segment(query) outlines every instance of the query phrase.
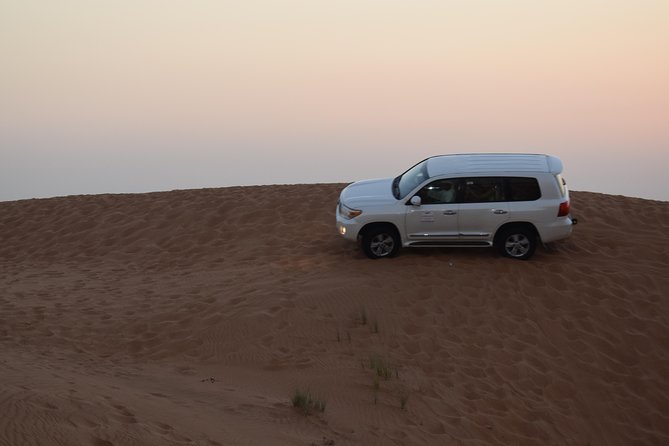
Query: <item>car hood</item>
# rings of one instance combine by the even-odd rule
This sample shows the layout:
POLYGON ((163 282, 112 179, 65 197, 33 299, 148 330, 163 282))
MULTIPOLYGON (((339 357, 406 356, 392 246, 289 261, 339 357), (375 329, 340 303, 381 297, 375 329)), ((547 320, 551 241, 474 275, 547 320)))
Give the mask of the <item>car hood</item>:
POLYGON ((397 201, 392 193, 392 178, 385 178, 383 179, 365 180, 356 182, 349 185, 341 191, 340 200, 347 206, 353 208, 357 208, 366 204, 379 204, 394 203, 397 201))

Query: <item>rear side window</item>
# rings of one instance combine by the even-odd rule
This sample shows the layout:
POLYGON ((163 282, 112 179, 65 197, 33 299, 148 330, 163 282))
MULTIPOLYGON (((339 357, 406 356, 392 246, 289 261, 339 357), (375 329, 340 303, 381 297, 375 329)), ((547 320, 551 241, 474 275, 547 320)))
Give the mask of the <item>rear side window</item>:
POLYGON ((540 188, 536 178, 516 177, 506 177, 507 193, 507 201, 531 201, 538 200, 541 196, 540 188))
POLYGON ((460 184, 460 201, 464 203, 497 202, 507 201, 511 202, 526 201, 533 201, 538 200, 541 196, 541 192, 539 184, 536 178, 528 177, 480 177, 476 178, 467 178, 460 184))

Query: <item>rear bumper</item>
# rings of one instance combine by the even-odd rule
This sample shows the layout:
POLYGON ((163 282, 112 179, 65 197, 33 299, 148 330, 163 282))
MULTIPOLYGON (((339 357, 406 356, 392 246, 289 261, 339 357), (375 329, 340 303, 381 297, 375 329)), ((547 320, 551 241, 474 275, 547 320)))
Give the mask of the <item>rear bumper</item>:
POLYGON ((540 232, 541 242, 547 243, 569 237, 571 235, 573 226, 576 222, 569 217, 565 217, 559 219, 552 223, 547 225, 543 225, 540 232))

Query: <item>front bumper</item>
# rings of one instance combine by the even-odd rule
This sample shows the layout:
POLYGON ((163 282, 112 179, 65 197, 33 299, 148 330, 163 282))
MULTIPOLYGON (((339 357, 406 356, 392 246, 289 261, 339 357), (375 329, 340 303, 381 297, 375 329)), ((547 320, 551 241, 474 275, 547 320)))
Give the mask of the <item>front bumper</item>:
POLYGON ((336 227, 338 234, 348 240, 357 241, 358 235, 362 226, 357 220, 356 218, 351 219, 347 219, 343 218, 339 212, 339 207, 337 207, 336 214, 336 227))

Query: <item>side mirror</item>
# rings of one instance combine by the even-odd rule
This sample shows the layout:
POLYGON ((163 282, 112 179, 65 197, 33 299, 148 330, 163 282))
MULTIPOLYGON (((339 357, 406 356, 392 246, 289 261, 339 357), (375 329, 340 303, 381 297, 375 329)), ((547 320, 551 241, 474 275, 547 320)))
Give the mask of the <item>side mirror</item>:
POLYGON ((414 206, 420 206, 422 201, 420 196, 416 195, 411 198, 410 203, 414 206))

